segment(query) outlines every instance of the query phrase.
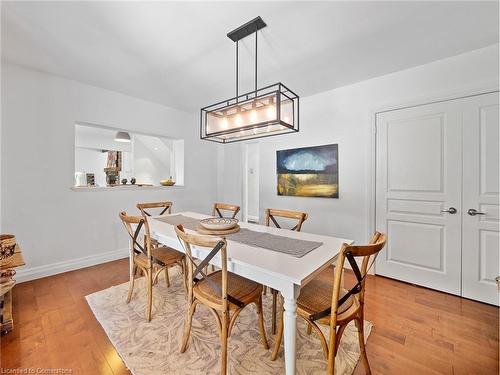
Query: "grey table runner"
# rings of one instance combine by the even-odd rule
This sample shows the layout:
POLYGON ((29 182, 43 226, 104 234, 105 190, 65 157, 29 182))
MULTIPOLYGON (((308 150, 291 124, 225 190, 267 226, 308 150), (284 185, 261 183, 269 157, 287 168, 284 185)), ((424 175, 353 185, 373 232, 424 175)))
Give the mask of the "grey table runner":
MULTIPOLYGON (((226 239, 255 247, 265 248, 270 250, 283 253, 299 258, 322 245, 322 242, 318 242, 303 240, 261 232, 250 230, 242 227, 239 232, 233 234, 223 235, 226 239)), ((182 215, 172 215, 157 219, 175 226, 182 224, 186 229, 195 230, 200 220, 194 218, 182 215)))

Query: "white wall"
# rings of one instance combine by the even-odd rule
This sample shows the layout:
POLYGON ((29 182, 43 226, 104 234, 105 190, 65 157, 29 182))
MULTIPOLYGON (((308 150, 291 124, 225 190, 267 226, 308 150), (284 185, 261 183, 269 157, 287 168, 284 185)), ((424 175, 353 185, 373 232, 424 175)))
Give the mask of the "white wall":
POLYGON ((2 233, 15 233, 23 249, 28 270, 18 272, 18 280, 42 275, 113 258, 124 254, 123 249, 127 248, 127 237, 117 215, 122 210, 137 214, 135 204, 141 201, 174 200, 174 211, 189 210, 208 212, 216 196, 216 183, 211 183, 217 174, 216 147, 210 143, 199 141, 198 117, 157 104, 9 64, 2 64, 2 124, 1 147, 2 159, 1 211, 2 233), (116 190, 76 192, 69 189, 73 186, 74 154, 74 126, 75 122, 85 122, 185 140, 185 186, 159 189, 116 190))
MULTIPOLYGON (((300 106, 300 133, 260 139, 260 203, 261 221, 265 207, 307 211, 311 217, 304 225, 304 230, 321 234, 334 234, 360 242, 368 240, 370 228, 372 183, 372 167, 374 152, 371 148, 374 126, 374 111, 394 105, 429 101, 429 99, 443 98, 451 93, 460 94, 481 88, 498 87, 498 44, 486 48, 407 70, 380 77, 301 99, 300 106), (311 198, 276 196, 276 150, 326 144, 339 143, 339 199, 311 198)), ((238 192, 242 184, 241 169, 242 144, 231 144, 219 149, 219 163, 225 170, 218 175, 221 179, 218 200, 237 204, 243 202, 238 192)))

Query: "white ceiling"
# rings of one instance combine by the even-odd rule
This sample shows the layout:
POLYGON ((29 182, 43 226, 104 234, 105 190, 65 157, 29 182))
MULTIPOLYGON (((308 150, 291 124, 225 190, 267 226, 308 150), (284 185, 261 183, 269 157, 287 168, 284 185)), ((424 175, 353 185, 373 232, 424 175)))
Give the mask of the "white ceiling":
MULTIPOLYGON (((282 81, 301 97, 498 43, 498 2, 248 2, 8 2, 2 1, 2 59, 83 82, 189 111, 196 111, 202 107, 234 96, 234 70, 235 44, 225 36, 227 32, 260 14, 268 26, 259 33, 259 86, 282 81)), ((247 37, 240 45, 240 92, 253 90, 253 37, 247 37)))

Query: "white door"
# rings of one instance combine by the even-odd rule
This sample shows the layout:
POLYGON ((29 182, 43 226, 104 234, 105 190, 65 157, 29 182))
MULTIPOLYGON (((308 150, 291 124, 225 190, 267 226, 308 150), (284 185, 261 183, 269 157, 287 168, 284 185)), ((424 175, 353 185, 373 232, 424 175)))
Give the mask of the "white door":
POLYGON ((259 178, 260 170, 259 165, 260 161, 259 154, 259 143, 247 143, 244 148, 245 171, 244 182, 244 220, 259 223, 259 178))
POLYGON ((376 273, 381 275, 456 294, 461 293, 461 232, 462 148, 462 115, 458 101, 449 101, 382 113, 377 115, 376 190, 376 229, 388 233, 388 242, 386 247, 377 259, 376 273))
POLYGON ((499 234, 499 156, 499 102, 498 93, 471 97, 463 103, 463 198, 462 283, 462 296, 497 305, 499 304, 498 288, 494 279, 499 275, 499 253, 500 249, 499 234))

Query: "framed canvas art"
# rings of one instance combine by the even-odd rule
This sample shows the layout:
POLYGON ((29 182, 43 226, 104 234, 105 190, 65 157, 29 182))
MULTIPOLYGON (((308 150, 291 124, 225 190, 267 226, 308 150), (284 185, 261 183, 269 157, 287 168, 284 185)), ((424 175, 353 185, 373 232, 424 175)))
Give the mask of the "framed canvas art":
POLYGON ((277 151, 277 195, 288 196, 338 198, 339 194, 338 175, 338 144, 326 145, 283 150, 277 151))

